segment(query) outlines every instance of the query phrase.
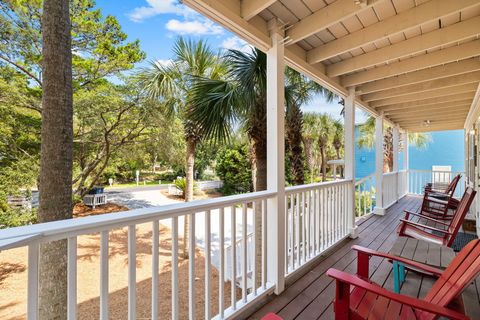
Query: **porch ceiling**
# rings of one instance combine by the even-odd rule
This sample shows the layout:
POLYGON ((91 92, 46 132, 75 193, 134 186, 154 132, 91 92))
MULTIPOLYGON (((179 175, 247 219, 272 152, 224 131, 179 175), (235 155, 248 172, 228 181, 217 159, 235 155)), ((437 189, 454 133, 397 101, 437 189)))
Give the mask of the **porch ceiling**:
POLYGON ((384 111, 386 119, 409 131, 426 131, 459 129, 463 128, 469 110, 476 94, 480 94, 480 0, 256 0, 183 0, 186 4, 234 32, 239 36, 262 50, 270 48, 268 21, 277 17, 285 26, 285 56, 287 64, 343 96, 347 94, 347 87, 356 86, 357 103, 375 114, 384 111), (430 125, 425 126, 425 120, 430 120, 430 125))

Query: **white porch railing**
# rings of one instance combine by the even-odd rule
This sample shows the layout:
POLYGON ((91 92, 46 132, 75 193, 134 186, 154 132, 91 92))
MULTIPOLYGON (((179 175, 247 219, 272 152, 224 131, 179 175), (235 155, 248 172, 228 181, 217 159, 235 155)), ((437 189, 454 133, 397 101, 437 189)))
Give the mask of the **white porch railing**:
MULTIPOLYGON (((79 236, 95 233, 100 234, 100 280, 98 284, 100 291, 100 308, 99 319, 108 319, 109 293, 108 289, 109 267, 109 232, 124 227, 128 232, 128 319, 136 318, 136 270, 135 266, 136 256, 136 225, 148 223, 152 225, 152 284, 151 291, 152 302, 151 319, 158 319, 157 301, 164 294, 158 290, 159 268, 159 223, 171 226, 171 307, 173 319, 180 319, 180 310, 192 320, 197 312, 204 313, 206 319, 217 318, 234 318, 250 303, 273 291, 275 283, 266 282, 270 274, 267 259, 285 259, 284 277, 288 277, 305 267, 313 259, 338 242, 349 236, 353 215, 349 209, 355 204, 356 217, 370 214, 375 206, 375 179, 372 175, 356 181, 344 180, 290 187, 285 189, 285 249, 283 258, 268 252, 269 245, 267 238, 269 219, 266 200, 278 196, 275 192, 265 191, 242 195, 130 211, 0 230, 0 250, 22 247, 28 247, 28 282, 27 313, 29 319, 36 319, 38 295, 38 264, 39 244, 64 239, 68 241, 68 307, 69 319, 75 319, 77 306, 77 240, 79 236), (190 216, 189 239, 190 253, 188 279, 181 279, 188 282, 188 305, 179 306, 179 271, 178 250, 181 226, 186 216, 190 216), (195 292, 196 269, 194 249, 201 246, 205 254, 205 272, 200 276, 205 283, 205 292, 195 292), (218 296, 212 298, 212 266, 219 269, 218 296), (202 311, 195 311, 197 295, 204 295, 202 311), (233 279, 230 291, 226 293, 226 281, 233 279), (226 304, 227 296, 231 298, 232 304, 226 304), (215 316, 212 305, 219 312, 215 316)), ((439 181, 438 172, 411 170, 384 174, 382 195, 385 205, 389 205, 408 193, 421 193, 426 182, 439 181)), ((457 194, 463 193, 464 185, 463 179, 459 184, 457 194)), ((453 178, 454 172, 447 178, 453 178)))
POLYGON ((384 173, 383 176, 383 188, 382 192, 383 198, 383 203, 385 208, 388 208, 398 200, 398 196, 397 191, 398 190, 397 179, 398 173, 396 172, 392 172, 388 173, 384 173))
POLYGON ((79 236, 100 233, 100 280, 98 284, 100 291, 100 308, 99 319, 108 319, 109 292, 108 288, 109 270, 109 231, 125 227, 128 231, 128 319, 136 319, 136 301, 137 297, 136 284, 136 226, 140 224, 152 223, 152 265, 151 269, 152 279, 151 295, 152 299, 151 319, 158 319, 158 300, 164 292, 159 292, 158 282, 159 276, 159 223, 171 224, 171 266, 171 307, 173 319, 179 319, 180 308, 188 308, 188 318, 195 319, 195 295, 204 295, 204 313, 206 319, 212 319, 212 304, 218 304, 218 318, 234 317, 237 312, 254 300, 272 291, 275 285, 267 282, 267 245, 266 236, 268 221, 266 210, 267 200, 276 196, 275 192, 264 191, 249 194, 163 206, 54 222, 0 230, 0 251, 21 247, 28 246, 28 282, 27 313, 28 319, 36 319, 38 302, 38 266, 39 244, 57 240, 68 240, 68 319, 76 319, 77 309, 77 240, 79 236), (188 279, 180 279, 189 283, 188 296, 188 306, 179 306, 179 265, 178 261, 179 225, 188 214, 190 218, 189 233, 189 250, 190 254, 188 279), (205 292, 195 292, 196 273, 195 268, 195 249, 200 241, 203 240, 203 247, 205 254, 205 271, 202 277, 205 282, 205 292), (225 252, 224 248, 233 243, 237 244, 232 247, 230 260, 233 265, 239 264, 241 269, 240 278, 235 274, 238 268, 230 268, 233 273, 229 278, 238 280, 231 283, 231 292, 225 292, 225 252), (219 272, 218 297, 211 297, 212 279, 212 252, 218 247, 219 272), (261 220, 263 225, 260 244, 255 244, 255 220, 251 214, 262 216, 261 220), (259 271, 255 263, 251 264, 251 281, 248 286, 247 261, 253 259, 253 251, 257 248, 261 249, 256 254, 261 260, 259 271), (248 220, 253 221, 252 235, 251 240, 247 240, 248 220), (231 305, 227 307, 225 303, 227 295, 231 296, 231 305), (247 241, 253 241, 252 250, 247 251, 247 241), (262 208, 259 213, 247 209, 256 207, 262 208), (240 248, 241 252, 238 256, 235 248, 240 248))
POLYGON ((360 179, 355 181, 355 210, 356 218, 362 217, 372 213, 375 205, 375 173, 360 179))
POLYGON ((290 187, 286 189, 286 215, 285 246, 286 250, 285 255, 285 273, 287 276, 298 270, 305 264, 336 243, 349 235, 348 225, 348 220, 351 216, 347 208, 349 199, 351 199, 352 187, 352 181, 348 180, 338 180, 333 182, 321 183, 290 187))
POLYGON ((452 180, 455 175, 459 174, 463 175, 458 183, 454 196, 460 198, 463 194, 465 190, 465 176, 464 172, 441 171, 421 170, 409 170, 408 175, 408 187, 409 193, 419 195, 423 194, 425 185, 428 183, 443 183, 448 184, 452 180))

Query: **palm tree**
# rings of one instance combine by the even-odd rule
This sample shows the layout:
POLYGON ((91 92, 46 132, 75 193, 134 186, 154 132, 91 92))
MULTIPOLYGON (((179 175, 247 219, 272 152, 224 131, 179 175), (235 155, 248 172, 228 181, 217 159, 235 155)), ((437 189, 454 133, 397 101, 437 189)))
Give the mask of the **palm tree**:
MULTIPOLYGON (((190 95, 191 105, 190 114, 192 119, 202 124, 202 134, 210 138, 214 138, 218 141, 222 137, 228 136, 229 130, 235 125, 240 124, 249 137, 252 162, 252 179, 255 192, 267 189, 266 118, 266 55, 258 49, 252 49, 249 53, 236 50, 230 50, 225 53, 225 59, 229 64, 228 72, 224 79, 201 78, 196 81, 190 95)), ((255 265, 258 273, 257 280, 261 278, 261 245, 262 233, 261 204, 257 203, 255 211, 256 228, 255 232, 256 244, 255 265)))
MULTIPOLYGON (((72 79, 71 26, 69 14, 69 1, 53 0, 44 0, 43 5, 42 28, 42 38, 43 42, 42 53, 43 58, 42 63, 43 84, 42 107, 41 152, 39 187, 39 203, 38 218, 39 222, 46 222, 66 219, 72 217, 72 177, 73 155, 73 106, 72 79)), ((43 244, 40 247, 39 272, 39 319, 67 319, 67 243, 66 239, 43 244)))
MULTIPOLYGON (((197 42, 189 41, 179 38, 175 43, 173 50, 174 55, 170 64, 162 65, 157 62, 152 63, 150 68, 144 70, 140 73, 139 77, 145 87, 146 92, 154 99, 160 99, 165 105, 169 114, 176 114, 183 120, 184 134, 186 145, 186 179, 185 202, 193 201, 194 173, 194 161, 196 148, 203 138, 201 131, 201 123, 194 120, 190 115, 190 107, 188 97, 193 86, 197 78, 202 77, 206 77, 212 79, 219 79, 225 74, 226 66, 223 60, 218 54, 214 53, 208 45, 202 41, 197 42)), ((185 217, 184 232, 183 255, 188 257, 188 217, 185 217)))
POLYGON ((327 152, 332 140, 332 134, 334 129, 333 126, 333 119, 327 114, 321 114, 319 117, 319 126, 318 130, 319 130, 317 143, 320 151, 321 161, 321 165, 322 181, 324 182, 326 181, 327 159, 327 152))
POLYGON ((310 174, 310 182, 313 182, 315 174, 314 165, 315 167, 315 159, 314 155, 316 146, 315 142, 318 141, 319 118, 317 113, 307 112, 303 114, 302 139, 306 160, 307 166, 309 170, 310 174))
MULTIPOLYGON (((333 125, 333 129, 332 144, 335 150, 337 160, 342 158, 341 151, 343 147, 344 133, 344 127, 342 123, 338 120, 336 120, 331 124, 333 125)), ((340 165, 341 175, 342 177, 343 175, 342 168, 340 165)))
MULTIPOLYGON (((375 145, 375 117, 369 117, 366 122, 359 127, 360 135, 359 140, 358 138, 357 143, 360 148, 373 149, 375 145)), ((383 141, 384 148, 384 172, 389 172, 393 170, 393 128, 389 126, 384 126, 384 143, 383 141)), ((426 147, 431 140, 431 136, 426 133, 408 133, 408 139, 409 143, 421 149, 426 147)), ((400 147, 404 144, 400 143, 400 147)))
POLYGON ((299 185, 305 183, 304 172, 304 157, 302 147, 302 137, 303 115, 301 110, 301 106, 311 100, 315 94, 320 94, 324 96, 329 103, 334 99, 334 95, 329 91, 291 68, 287 67, 285 72, 286 78, 285 95, 286 99, 286 119, 285 123, 286 131, 285 133, 287 152, 295 184, 299 185))

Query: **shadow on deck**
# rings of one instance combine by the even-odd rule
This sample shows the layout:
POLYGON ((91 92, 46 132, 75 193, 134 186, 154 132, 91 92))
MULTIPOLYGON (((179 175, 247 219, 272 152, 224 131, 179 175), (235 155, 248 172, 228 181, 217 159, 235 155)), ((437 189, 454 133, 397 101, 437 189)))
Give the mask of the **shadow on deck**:
MULTIPOLYGON (((335 282, 325 274, 329 268, 335 268, 352 274, 356 273, 357 259, 356 253, 351 250, 351 245, 359 245, 380 251, 388 252, 398 237, 396 230, 400 219, 403 215, 403 210, 417 210, 421 203, 419 197, 407 196, 388 209, 385 216, 373 216, 358 223, 359 238, 352 240, 347 240, 341 243, 309 271, 294 282, 289 284, 283 293, 277 296, 273 295, 268 298, 267 302, 253 313, 248 319, 259 319, 267 313, 272 312, 276 313, 284 319, 334 319, 332 300, 335 293, 335 282)), ((379 259, 370 265, 370 276, 374 282, 392 291, 393 283, 390 262, 379 259)), ((480 277, 466 289, 463 296, 466 312, 472 319, 478 319, 480 312, 480 277)), ((423 281, 419 275, 408 273, 407 278, 401 289, 402 294, 419 297, 423 297, 434 281, 423 281)))

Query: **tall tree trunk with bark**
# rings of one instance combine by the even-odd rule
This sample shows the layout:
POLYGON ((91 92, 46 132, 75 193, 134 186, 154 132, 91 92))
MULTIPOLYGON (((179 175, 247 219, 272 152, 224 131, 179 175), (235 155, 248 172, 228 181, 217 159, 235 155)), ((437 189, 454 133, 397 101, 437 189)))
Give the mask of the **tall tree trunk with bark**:
MULTIPOLYGON (((39 205, 38 216, 39 222, 45 222, 72 218, 72 173, 73 151, 73 114, 72 91, 72 65, 69 8, 69 1, 57 0, 44 0, 43 7, 42 27, 43 47, 43 84, 41 146, 41 156, 39 186, 39 205)), ((67 319, 67 240, 61 240, 40 245, 39 274, 39 319, 67 319)))
MULTIPOLYGON (((189 202, 193 200, 194 192, 194 161, 197 142, 193 136, 188 136, 186 139, 186 144, 187 148, 186 153, 186 176, 185 201, 189 202)), ((182 252, 184 259, 189 257, 188 247, 189 237, 189 232, 190 216, 186 215, 184 219, 184 240, 183 245, 182 252)))
MULTIPOLYGON (((255 107, 252 115, 248 132, 251 143, 252 169, 252 175, 254 191, 261 191, 267 189, 267 157, 266 122, 266 100, 260 98, 255 107)), ((260 284, 262 259, 262 206, 261 202, 255 202, 255 214, 254 218, 256 222, 255 239, 256 251, 255 262, 257 277, 257 286, 260 284)))

